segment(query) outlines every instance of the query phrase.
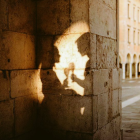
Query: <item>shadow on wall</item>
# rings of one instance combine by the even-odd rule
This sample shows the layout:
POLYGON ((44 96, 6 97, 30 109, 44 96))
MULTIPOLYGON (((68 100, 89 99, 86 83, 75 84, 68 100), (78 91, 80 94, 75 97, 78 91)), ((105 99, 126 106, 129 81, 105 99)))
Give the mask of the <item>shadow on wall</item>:
POLYGON ((82 34, 69 34, 55 37, 55 39, 50 38, 55 41, 53 42, 47 41, 44 39, 39 42, 41 45, 38 52, 39 59, 38 63, 40 68, 41 68, 40 75, 42 83, 42 93, 39 94, 39 103, 40 101, 39 110, 39 120, 38 124, 40 132, 39 138, 43 139, 48 138, 51 140, 56 139, 54 140, 61 139, 83 139, 88 137, 82 132, 92 132, 92 96, 84 96, 92 94, 92 81, 90 69, 90 38, 90 33, 86 33, 82 34), (52 45, 46 44, 50 51, 46 51, 45 55, 40 54, 42 53, 44 54, 43 49, 44 49, 43 44, 44 46, 43 40, 45 43, 49 43, 52 45), (44 55, 50 56, 49 60, 44 60, 44 55))

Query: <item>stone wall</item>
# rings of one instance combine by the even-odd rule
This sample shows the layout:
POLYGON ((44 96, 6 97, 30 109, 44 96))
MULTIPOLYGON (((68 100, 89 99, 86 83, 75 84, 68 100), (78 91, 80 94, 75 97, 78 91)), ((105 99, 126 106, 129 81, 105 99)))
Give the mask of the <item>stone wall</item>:
POLYGON ((3 140, 12 139, 17 140, 26 139, 26 140, 33 136, 33 131, 35 130, 37 122, 37 106, 38 100, 37 96, 38 90, 38 86, 37 82, 39 78, 39 71, 34 69, 36 68, 35 61, 35 47, 36 39, 35 41, 36 27, 36 2, 31 0, 0 0, 0 59, 0 139, 3 140))
POLYGON ((1 0, 0 16, 2 23, 0 27, 1 31, 0 56, 0 122, 0 128, 4 128, 0 132, 0 139, 5 140, 9 139, 16 140, 41 139, 60 140, 97 140, 120 140, 120 135, 121 89, 120 78, 121 71, 118 69, 117 64, 118 49, 116 43, 116 1, 104 0, 39 0, 37 1, 33 0, 1 0))
POLYGON ((62 0, 56 1, 42 0, 37 2, 37 28, 38 32, 37 37, 37 65, 40 70, 40 75, 42 83, 42 91, 39 95, 39 117, 38 121, 40 133, 40 137, 45 138, 46 136, 50 139, 64 139, 72 140, 70 139, 78 140, 76 139, 89 140, 93 139, 96 140, 120 140, 121 102, 121 87, 120 83, 121 79, 121 72, 118 68, 117 64, 118 52, 117 44, 116 19, 117 12, 116 5, 117 5, 116 1, 100 0, 84 0, 80 1, 76 0, 62 0))

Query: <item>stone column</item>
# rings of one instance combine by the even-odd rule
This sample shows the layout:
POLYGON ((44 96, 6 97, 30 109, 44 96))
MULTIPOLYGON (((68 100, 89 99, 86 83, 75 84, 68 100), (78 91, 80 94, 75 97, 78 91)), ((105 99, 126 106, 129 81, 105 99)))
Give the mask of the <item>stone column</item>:
POLYGON ((38 42, 36 50, 37 54, 37 66, 40 66, 42 86, 42 90, 44 97, 42 103, 40 103, 38 124, 42 134, 41 136, 52 139, 63 139, 72 140, 70 139, 79 140, 89 140, 96 139, 101 140, 100 134, 103 137, 120 139, 120 118, 121 120, 119 109, 119 71, 116 62, 118 57, 117 40, 116 25, 117 13, 116 4, 110 3, 106 0, 104 2, 96 0, 85 0, 81 1, 75 0, 64 0, 52 1, 42 0, 37 2, 37 25, 38 29, 37 34, 38 38, 37 42, 38 42), (107 43, 109 47, 105 47, 107 43), (113 133, 117 131, 117 135, 113 133), (106 134, 105 132, 111 132, 106 134))
POLYGON ((125 63, 122 63, 122 79, 125 79, 125 63))
POLYGON ((138 78, 138 69, 137 65, 139 64, 135 63, 135 78, 138 78))
POLYGON ((129 63, 129 78, 132 78, 132 63, 129 63))

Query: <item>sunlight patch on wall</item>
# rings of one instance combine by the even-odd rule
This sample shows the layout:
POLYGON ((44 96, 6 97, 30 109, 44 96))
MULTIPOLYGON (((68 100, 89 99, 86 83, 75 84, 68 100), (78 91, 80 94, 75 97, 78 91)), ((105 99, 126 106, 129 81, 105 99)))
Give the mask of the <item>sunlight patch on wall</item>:
POLYGON ((87 24, 83 22, 80 22, 73 24, 70 28, 66 30, 64 35, 58 36, 56 38, 54 45, 58 50, 59 52, 59 56, 58 54, 54 54, 56 59, 60 61, 56 62, 54 67, 53 68, 59 80, 64 87, 65 89, 69 89, 73 90, 78 94, 82 96, 84 95, 84 87, 80 86, 77 82, 74 82, 74 77, 79 78, 79 80, 84 81, 85 77, 84 74, 86 66, 87 63, 89 59, 88 55, 86 55, 82 56, 78 49, 79 47, 83 47, 82 46, 78 46, 77 41, 82 35, 86 33, 86 31, 89 31, 89 28, 87 24), (75 32, 75 28, 76 29, 78 33, 74 34, 69 34, 69 31, 74 32, 75 32), (77 70, 79 71, 78 76, 77 74, 77 70), (58 56, 61 58, 56 58, 58 56))

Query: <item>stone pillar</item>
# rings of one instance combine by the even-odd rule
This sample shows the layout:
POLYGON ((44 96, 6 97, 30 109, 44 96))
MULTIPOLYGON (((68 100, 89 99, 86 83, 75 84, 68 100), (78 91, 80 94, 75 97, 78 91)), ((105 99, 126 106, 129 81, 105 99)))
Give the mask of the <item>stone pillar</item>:
POLYGON ((41 70, 42 91, 44 95, 44 100, 40 103, 39 126, 40 130, 46 132, 42 135, 56 139, 64 139, 84 140, 101 139, 105 137, 112 139, 119 139, 120 135, 120 118, 118 94, 119 94, 119 72, 116 63, 118 56, 116 52, 118 49, 116 40, 118 40, 116 34, 117 25, 116 16, 117 9, 116 3, 109 3, 108 0, 101 1, 97 0, 64 0, 50 1, 42 0, 37 2, 37 25, 38 29, 37 59, 37 65, 41 70), (105 132, 111 132, 109 133, 103 133, 105 132))
POLYGON ((136 62, 135 65, 135 78, 138 78, 138 66, 137 68, 138 64, 136 62))
POLYGON ((129 77, 131 80, 132 76, 132 63, 129 63, 129 77))
POLYGON ((122 79, 125 79, 125 63, 122 63, 122 79))

